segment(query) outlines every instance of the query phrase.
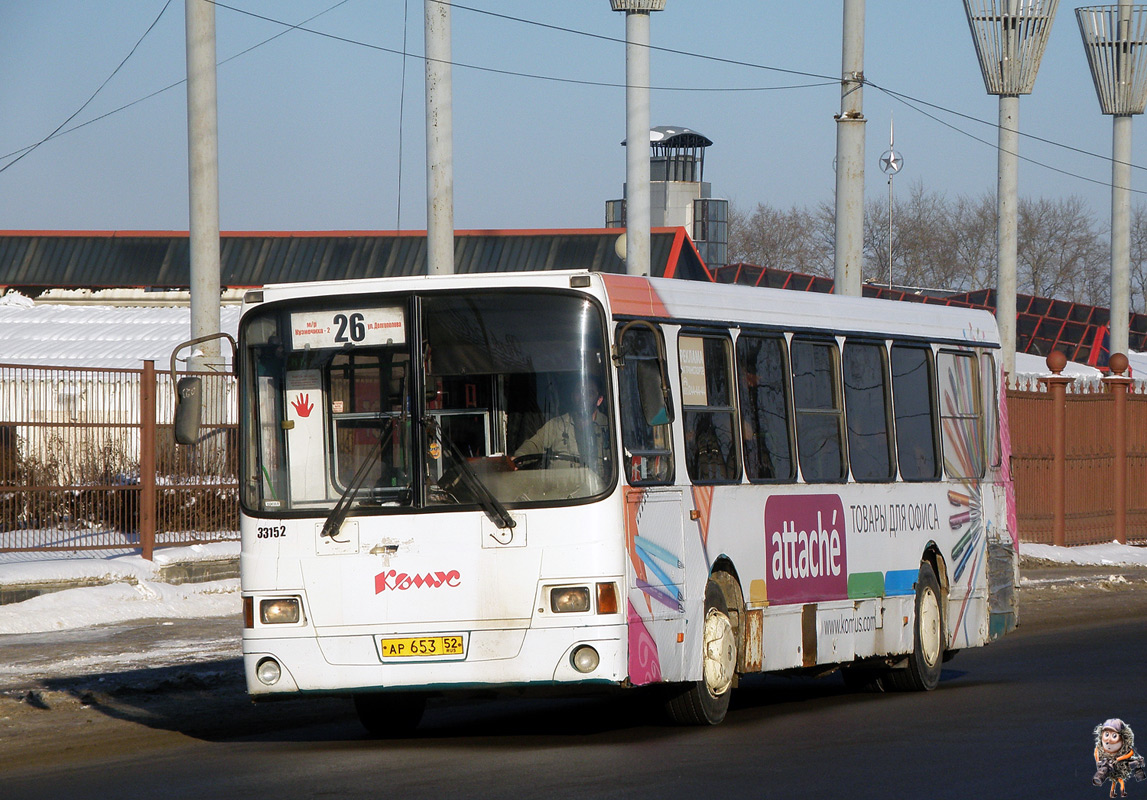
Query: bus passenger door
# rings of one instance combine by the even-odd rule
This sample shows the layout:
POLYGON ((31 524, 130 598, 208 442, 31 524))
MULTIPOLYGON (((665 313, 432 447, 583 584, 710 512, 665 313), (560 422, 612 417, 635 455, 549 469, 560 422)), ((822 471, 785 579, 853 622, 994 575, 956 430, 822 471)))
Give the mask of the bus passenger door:
POLYGON ((629 647, 629 679, 634 684, 684 680, 685 562, 683 531, 684 498, 682 488, 675 486, 674 457, 671 433, 673 410, 660 328, 645 320, 627 322, 619 328, 613 356, 617 367, 622 440, 622 470, 627 481, 625 533, 629 557, 628 600, 629 647))

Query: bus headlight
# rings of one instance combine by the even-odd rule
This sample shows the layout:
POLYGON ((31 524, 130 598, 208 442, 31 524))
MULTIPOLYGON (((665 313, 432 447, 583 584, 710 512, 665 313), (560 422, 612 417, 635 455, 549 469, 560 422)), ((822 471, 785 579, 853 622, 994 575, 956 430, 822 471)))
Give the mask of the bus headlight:
POLYGON ((265 658, 258 662, 255 672, 259 681, 266 685, 271 686, 278 682, 282 674, 281 666, 272 658, 265 658))
POLYGON ((297 624, 301 619, 301 610, 299 598, 277 598, 260 600, 260 619, 263 624, 297 624))
POLYGON ((598 653, 592 646, 586 645, 580 645, 573 650, 570 658, 571 664, 575 670, 583 674, 593 672, 598 666, 600 662, 600 657, 598 653))
POLYGON ((561 587, 550 589, 550 604, 552 612, 559 613, 585 612, 590 609, 590 595, 588 587, 561 587))

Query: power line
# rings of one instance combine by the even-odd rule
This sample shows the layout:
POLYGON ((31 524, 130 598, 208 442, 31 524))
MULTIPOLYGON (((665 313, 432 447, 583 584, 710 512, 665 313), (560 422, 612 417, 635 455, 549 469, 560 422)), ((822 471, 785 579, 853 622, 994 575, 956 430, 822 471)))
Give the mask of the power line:
MULTIPOLYGON (((744 66, 818 79, 819 83, 781 86, 755 87, 686 87, 652 86, 647 88, 657 91, 709 92, 750 92, 810 88, 839 83, 839 78, 755 64, 665 48, 650 46, 651 49, 744 66)), ((499 75, 560 83, 609 88, 626 88, 626 83, 560 77, 549 75, 510 70, 451 60, 451 66, 499 75)), ((417 58, 424 61, 434 61, 423 55, 410 54, 396 49, 297 25, 295 29, 317 36, 348 44, 394 55, 417 58)), ((216 0, 207 0, 217 7, 274 24, 285 25, 289 24, 275 18, 232 6, 216 0)), ((556 29, 590 36, 624 44, 624 40, 570 29, 556 29)), ((505 17, 532 24, 553 27, 514 17, 505 17)), ((467 10, 478 10, 452 4, 456 8, 467 10)), ((488 12, 481 12, 500 17, 505 16, 488 12)), ((439 3, 445 0, 432 0, 439 3)))
POLYGON ((26 148, 17 156, 0 168, 0 174, 20 161, 47 141, 57 135, 61 129, 85 109, 108 84, 134 54, 142 42, 150 34, 173 0, 167 0, 159 13, 128 53, 110 74, 79 108, 68 117, 49 134, 34 144, 26 148))
MULTIPOLYGON (((808 72, 649 44, 651 50, 745 68, 776 72, 814 79, 819 82, 765 87, 698 87, 650 86, 650 90, 709 93, 774 91, 815 88, 839 84, 839 78, 808 72)), ((308 23, 349 1, 343 0, 297 24, 290 23, 213 0, 205 0, 229 11, 282 26, 286 29, 220 62, 225 64, 292 31, 298 31, 356 46, 400 56, 403 61, 403 96, 400 100, 400 118, 405 89, 405 64, 407 57, 426 61, 426 56, 408 53, 406 43, 406 14, 404 10, 403 50, 398 50, 305 27, 308 23)), ((922 106, 998 129, 998 124, 889 89, 865 79, 866 84, 941 125, 995 149, 998 145, 976 136, 924 110, 922 106)), ((74 131, 138 104, 185 83, 184 78, 134 101, 71 128, 63 128, 91 102, 107 81, 82 106, 51 133, 37 143, 0 157, 4 158, 17 157, 0 169, 5 170, 47 141, 74 131)), ((461 10, 560 32, 625 45, 624 39, 504 14, 444 0, 432 0, 461 10)), ((608 88, 625 88, 625 83, 569 78, 510 70, 452 61, 452 66, 493 74, 559 83, 608 88)), ((1077 174, 1025 156, 1019 156, 1022 160, 1063 175, 1104 186, 1110 186, 1110 182, 1077 174)), ((1076 153, 1111 162, 1112 158, 1031 134, 1020 132, 1021 136, 1076 153)), ((138 43, 107 80, 114 76, 140 44, 138 43)), ((1147 170, 1144 166, 1132 164, 1133 169, 1147 170)), ((160 17, 172 1, 167 0, 160 17)), ((158 16, 144 37, 158 21, 158 16)), ((1132 190, 1139 194, 1147 194, 1140 190, 1132 190)))
MULTIPOLYGON (((932 108, 998 130, 998 123, 983 119, 945 107, 883 87, 866 80, 865 83, 875 89, 908 105, 907 101, 932 108)), ((1107 156, 1062 143, 1033 134, 1016 131, 1019 136, 1034 141, 1063 149, 1068 151, 1098 159, 1110 163, 1114 160, 1111 156, 1107 156)), ((1147 167, 1131 164, 1132 168, 1147 171, 1147 167)))
MULTIPOLYGON (((887 94, 891 97, 920 114, 954 131, 999 151, 998 145, 961 129, 914 105, 903 95, 886 91, 880 87, 865 81, 872 87, 887 94)), ((1111 182, 1103 180, 1092 178, 1065 170, 1017 153, 1010 153, 1021 160, 1063 175, 1110 188, 1111 182)), ((1147 194, 1144 190, 1130 189, 1134 194, 1147 194)), ((1094 154, 1086 153, 1099 158, 1103 157, 1094 154)))
MULTIPOLYGON (((74 132, 185 84, 186 78, 174 82, 139 98, 72 127, 60 130, 75 114, 63 123, 51 134, 39 142, 0 156, 0 160, 18 155, 23 156, 45 142, 74 132)), ((217 66, 222 66, 297 29, 300 26, 283 23, 287 29, 246 48, 219 62, 217 66)), ((324 10, 302 21, 299 25, 308 23, 349 2, 349 0, 340 0, 324 10)))

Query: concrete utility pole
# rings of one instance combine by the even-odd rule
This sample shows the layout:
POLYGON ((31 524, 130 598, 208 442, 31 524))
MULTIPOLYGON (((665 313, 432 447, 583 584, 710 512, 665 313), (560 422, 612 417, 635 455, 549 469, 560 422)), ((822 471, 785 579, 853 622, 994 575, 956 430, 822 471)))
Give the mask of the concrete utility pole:
POLYGON ((628 275, 650 275, 650 270, 650 51, 650 12, 664 10, 665 0, 610 0, 612 10, 626 12, 626 270, 628 275))
POLYGON ((861 297, 863 261, 865 119, 863 115, 863 69, 865 0, 843 0, 841 111, 837 118, 837 140, 835 218, 834 293, 841 295, 861 297))
POLYGON ((1113 128, 1111 216, 1110 354, 1127 353, 1129 346, 1130 279, 1130 231, 1132 132, 1133 115, 1142 114, 1147 104, 1147 14, 1147 6, 1133 6, 1130 0, 1123 0, 1116 6, 1077 8, 1076 14, 1102 112, 1112 116, 1113 128))
POLYGON ((1019 95, 1031 93, 1059 0, 964 0, 966 12, 981 68, 987 93, 999 95, 997 214, 997 261, 996 314, 1002 344, 1003 370, 1011 376, 1015 373, 1016 332, 1016 307, 1018 244, 1017 238, 1018 168, 1018 129, 1019 95))
MULTIPOLYGON (((215 16, 214 4, 205 0, 185 0, 188 116, 189 212, 191 339, 220 331, 220 260, 215 16)), ((221 366, 219 339, 199 344, 203 356, 192 356, 188 366, 193 370, 212 369, 221 366)))
POLYGON ((449 4, 435 0, 425 0, 426 101, 427 217, 427 274, 452 274, 454 270, 453 160, 452 131, 451 17, 449 4))

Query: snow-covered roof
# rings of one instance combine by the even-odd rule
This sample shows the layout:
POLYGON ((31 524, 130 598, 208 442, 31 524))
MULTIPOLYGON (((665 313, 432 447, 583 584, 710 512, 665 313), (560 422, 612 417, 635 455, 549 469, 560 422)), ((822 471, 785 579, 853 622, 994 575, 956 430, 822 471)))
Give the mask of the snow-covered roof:
MULTIPOLYGON (((90 367, 139 368, 144 360, 154 360, 158 369, 166 369, 174 347, 190 338, 190 309, 186 307, 137 307, 62 305, 36 303, 17 293, 11 292, 0 298, 0 363, 57 366, 90 367)), ((239 314, 237 306, 221 306, 221 324, 223 331, 235 336, 239 314)))

